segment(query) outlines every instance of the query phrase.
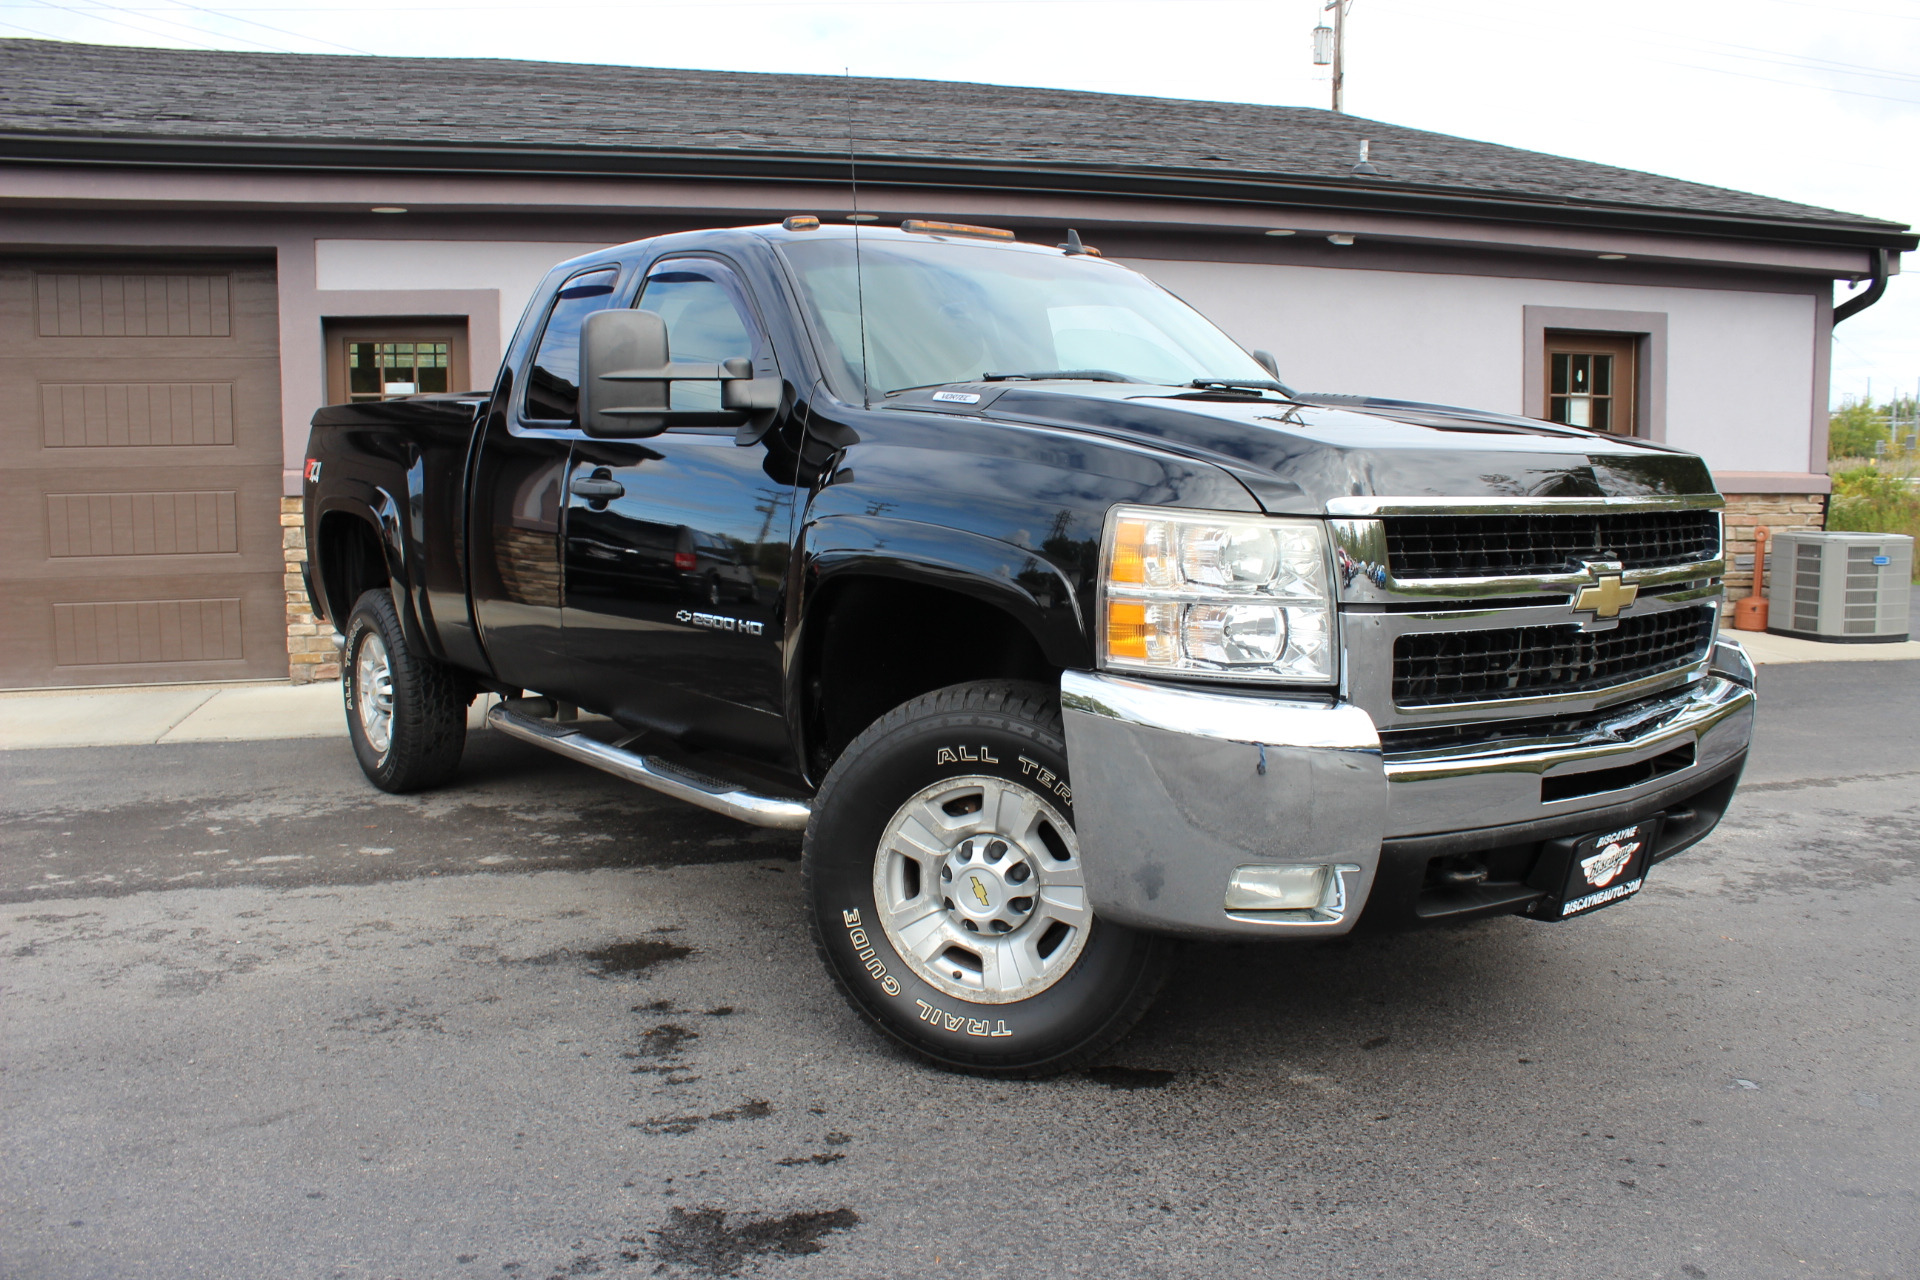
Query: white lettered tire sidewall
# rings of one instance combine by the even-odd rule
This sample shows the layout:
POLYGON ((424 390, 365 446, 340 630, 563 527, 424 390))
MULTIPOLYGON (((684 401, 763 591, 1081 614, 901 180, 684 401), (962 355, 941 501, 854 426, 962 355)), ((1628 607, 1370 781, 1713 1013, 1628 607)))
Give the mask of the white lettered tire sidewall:
POLYGON ((1044 686, 998 681, 956 686, 908 702, 860 735, 835 764, 820 792, 806 838, 805 875, 810 922, 823 957, 849 1001, 889 1036, 939 1065, 978 1072, 1026 1076, 1049 1074, 1083 1064, 1130 1029, 1147 1008, 1165 976, 1164 942, 1094 918, 1069 969, 1031 997, 997 1002, 967 999, 924 981, 888 938, 874 887, 881 837, 906 801, 946 778, 987 776, 1039 793, 1056 814, 1072 822, 1071 791, 1056 699, 1044 686))

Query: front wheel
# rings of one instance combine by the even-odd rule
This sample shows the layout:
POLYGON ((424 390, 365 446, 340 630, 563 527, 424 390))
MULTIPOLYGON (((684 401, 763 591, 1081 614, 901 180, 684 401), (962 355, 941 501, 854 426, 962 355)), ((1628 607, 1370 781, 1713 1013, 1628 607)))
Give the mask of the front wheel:
POLYGON ((889 1036, 938 1066, 987 1074, 1036 1077, 1082 1066, 1128 1031, 1146 1011, 1165 979, 1167 943, 1095 918, 1087 898, 1057 699, 1041 685, 993 681, 954 686, 905 703, 860 735, 835 764, 822 787, 806 837, 804 871, 811 926, 819 949, 849 1002, 889 1036))
POLYGON ((362 771, 380 789, 396 793, 414 792, 443 782, 455 772, 463 750, 466 727, 465 683, 455 670, 411 649, 388 590, 369 590, 358 599, 348 619, 342 671, 342 688, 351 740, 362 771))

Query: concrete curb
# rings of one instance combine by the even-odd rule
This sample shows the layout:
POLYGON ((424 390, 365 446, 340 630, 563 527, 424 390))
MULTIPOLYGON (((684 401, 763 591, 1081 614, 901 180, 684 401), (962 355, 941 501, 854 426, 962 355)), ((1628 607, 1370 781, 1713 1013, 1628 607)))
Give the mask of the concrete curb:
MULTIPOLYGON (((339 682, 298 683, 281 682, 232 685, 168 686, 90 690, 26 691, 0 694, 0 750, 347 737, 339 682)), ((483 725, 487 698, 475 699, 469 718, 470 729, 483 725)))

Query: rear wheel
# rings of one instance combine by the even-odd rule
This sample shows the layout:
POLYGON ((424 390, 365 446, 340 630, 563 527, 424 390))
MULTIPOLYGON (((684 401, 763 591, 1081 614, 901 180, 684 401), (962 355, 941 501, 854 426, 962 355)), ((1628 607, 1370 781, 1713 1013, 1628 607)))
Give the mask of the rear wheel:
POLYGON ((463 749, 466 726, 466 682, 456 670, 410 649, 389 592, 383 589, 364 592, 348 617, 342 674, 342 688, 350 735, 358 762, 369 780, 383 790, 400 794, 441 784, 456 771, 463 749))
POLYGON ((804 867, 811 925, 820 951, 852 1005, 891 1037, 938 1066, 989 1074, 1037 1076, 1080 1067, 1127 1032, 1145 1012, 1165 978, 1166 942, 1096 919, 1087 900, 1057 701, 1043 686, 996 681, 957 686, 913 699, 862 733, 829 772, 807 832, 804 867))

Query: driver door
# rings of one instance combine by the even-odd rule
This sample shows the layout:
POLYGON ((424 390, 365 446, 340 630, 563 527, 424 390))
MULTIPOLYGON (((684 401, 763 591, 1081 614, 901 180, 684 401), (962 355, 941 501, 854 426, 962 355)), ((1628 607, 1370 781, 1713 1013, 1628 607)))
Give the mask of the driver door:
MULTIPOLYGON (((659 729, 687 742, 780 761, 789 751, 783 712, 784 586, 789 555, 795 471, 789 397, 773 427, 755 444, 740 445, 734 427, 678 427, 639 441, 576 438, 570 463, 565 531, 564 615, 568 650, 577 673, 605 712, 630 725, 659 729)), ((758 378, 781 376, 747 287, 729 264, 711 258, 672 258, 653 266, 634 305, 664 318, 672 360, 707 364, 746 356, 758 378)), ((670 394, 675 409, 721 408, 719 383, 675 383, 670 394)))

